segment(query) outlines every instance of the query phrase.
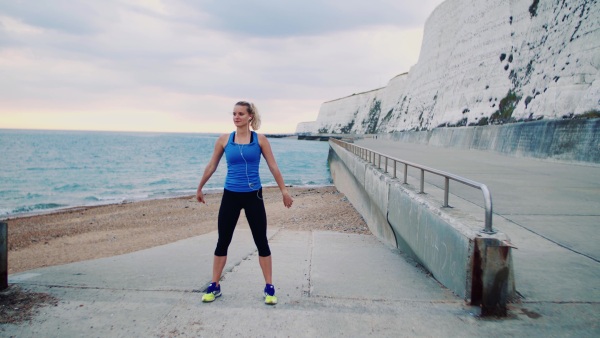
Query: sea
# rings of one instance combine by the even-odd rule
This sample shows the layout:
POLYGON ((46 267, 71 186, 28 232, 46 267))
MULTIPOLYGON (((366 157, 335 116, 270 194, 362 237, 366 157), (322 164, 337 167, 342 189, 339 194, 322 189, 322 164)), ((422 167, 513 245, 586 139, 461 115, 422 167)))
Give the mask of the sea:
MULTIPOLYGON (((0 129, 0 219, 51 212, 66 208, 131 202, 136 201, 194 195, 206 165, 210 159, 219 134, 186 133, 129 132, 11 130, 0 129)), ((292 138, 268 138, 286 185, 298 187, 327 186, 332 184, 327 159, 329 146, 327 142, 299 140, 292 138)), ((224 155, 218 167, 204 189, 205 193, 223 191, 227 167, 224 155)), ((260 174, 262 185, 266 187, 277 185, 266 164, 265 159, 261 157, 260 174)))

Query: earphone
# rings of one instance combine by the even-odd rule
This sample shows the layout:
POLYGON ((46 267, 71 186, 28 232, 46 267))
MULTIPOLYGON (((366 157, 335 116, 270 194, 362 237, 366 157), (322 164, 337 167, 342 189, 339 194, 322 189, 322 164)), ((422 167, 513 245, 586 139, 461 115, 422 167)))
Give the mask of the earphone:
POLYGON ((245 163, 246 167, 246 174, 249 188, 253 189, 254 184, 252 183, 250 183, 248 171, 248 164, 243 154, 243 145, 238 144, 238 147, 240 151, 240 154, 245 163))
POLYGON ((243 143, 242 145, 238 144, 238 147, 240 151, 240 154, 245 163, 246 167, 245 168, 246 170, 246 174, 249 188, 253 190, 257 191, 257 198, 261 199, 262 201, 262 197, 260 196, 259 195, 259 190, 261 189, 254 189, 254 184, 250 182, 248 171, 248 164, 243 154, 243 143))

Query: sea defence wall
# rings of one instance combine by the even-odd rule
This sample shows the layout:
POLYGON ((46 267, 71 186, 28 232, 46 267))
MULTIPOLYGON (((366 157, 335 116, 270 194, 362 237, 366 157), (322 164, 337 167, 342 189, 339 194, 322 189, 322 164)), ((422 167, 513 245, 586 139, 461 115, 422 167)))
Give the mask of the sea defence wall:
POLYGON ((452 217, 437 204, 429 200, 426 195, 421 195, 403 186, 401 181, 390 177, 382 171, 331 140, 328 160, 332 177, 337 188, 344 193, 356 209, 364 218, 373 234, 390 247, 397 248, 411 256, 431 272, 436 279, 463 299, 488 310, 500 307, 515 296, 515 286, 511 252, 508 237, 502 233, 488 235, 481 232, 482 224, 473 225, 471 220, 465 220, 452 217))
POLYGON ((516 157, 530 157, 569 162, 578 162, 590 164, 600 164, 600 118, 588 119, 553 120, 472 127, 438 128, 427 131, 408 131, 377 135, 381 138, 440 147, 453 147, 497 152, 516 157))

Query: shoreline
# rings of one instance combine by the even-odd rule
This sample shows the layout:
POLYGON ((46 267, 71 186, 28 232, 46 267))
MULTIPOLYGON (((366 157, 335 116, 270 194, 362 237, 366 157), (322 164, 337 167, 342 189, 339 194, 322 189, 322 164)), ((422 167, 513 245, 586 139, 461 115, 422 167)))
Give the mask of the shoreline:
MULTIPOLYGON (((35 211, 30 211, 21 213, 17 213, 0 215, 0 221, 5 222, 12 220, 21 218, 41 216, 59 213, 68 212, 72 210, 86 209, 91 208, 134 203, 158 200, 184 198, 188 197, 191 198, 195 197, 195 193, 176 193, 172 195, 167 195, 160 197, 126 198, 119 202, 113 201, 108 201, 105 203, 96 203, 61 207, 50 209, 43 209, 35 211)), ((297 188, 301 189, 331 187, 335 185, 329 184, 327 185, 307 185, 297 186, 287 185, 286 188, 297 188)), ((224 187, 218 188, 209 188, 203 189, 204 195, 213 194, 222 194, 224 187)), ((279 188, 275 185, 271 185, 261 187, 264 189, 279 188)))
MULTIPOLYGON (((9 234, 8 249, 8 270, 10 274, 43 267, 124 254, 216 231, 216 223, 222 192, 217 191, 205 194, 207 205, 198 203, 193 195, 102 205, 73 207, 48 213, 10 218, 2 221, 8 223, 9 234)), ((367 234, 371 234, 366 223, 342 193, 338 192, 334 185, 317 187, 287 187, 295 200, 293 208, 284 208, 278 187, 263 187, 263 194, 268 220, 268 226, 301 231, 323 230, 367 234)), ((242 212, 237 227, 248 228, 247 222, 242 212)))

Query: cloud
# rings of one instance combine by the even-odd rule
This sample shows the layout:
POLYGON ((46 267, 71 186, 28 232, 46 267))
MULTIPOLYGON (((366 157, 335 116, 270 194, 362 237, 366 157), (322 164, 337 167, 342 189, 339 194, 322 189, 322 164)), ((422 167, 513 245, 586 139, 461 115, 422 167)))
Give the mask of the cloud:
POLYGON ((196 22, 200 26, 221 30, 245 36, 282 37, 316 35, 355 29, 376 25, 392 25, 405 28, 414 28, 422 25, 423 17, 428 15, 433 6, 441 1, 420 1, 376 0, 372 1, 356 0, 297 0, 283 1, 261 0, 240 1, 224 0, 217 1, 206 0, 202 1, 184 2, 190 7, 194 8, 196 12, 204 13, 207 19, 196 22))
POLYGON ((97 33, 102 30, 103 26, 108 22, 116 19, 115 5, 118 3, 110 0, 95 1, 45 0, 36 0, 34 4, 27 1, 4 1, 0 3, 0 13, 18 19, 27 24, 36 27, 64 32, 76 35, 89 35, 97 33))
MULTIPOLYGON (((411 1, 375 1, 367 3, 357 1, 291 2, 263 1, 237 2, 234 8, 231 1, 138 1, 116 0, 74 3, 67 1, 40 1, 40 6, 25 6, 22 2, 10 1, 0 3, 0 99, 0 116, 6 121, 25 121, 15 117, 19 112, 30 117, 40 114, 48 124, 54 116, 52 127, 63 125, 65 129, 84 128, 87 116, 91 127, 124 130, 203 130, 221 123, 229 129, 231 105, 239 99, 255 100, 265 115, 263 130, 294 131, 297 123, 316 119, 321 102, 384 86, 394 75, 407 71, 417 61, 422 35, 422 26, 427 15, 439 1, 420 1, 419 6, 411 1), (143 118, 143 123, 131 123, 137 118, 143 118)), ((0 121, 0 127, 15 127, 10 126, 0 121)))

